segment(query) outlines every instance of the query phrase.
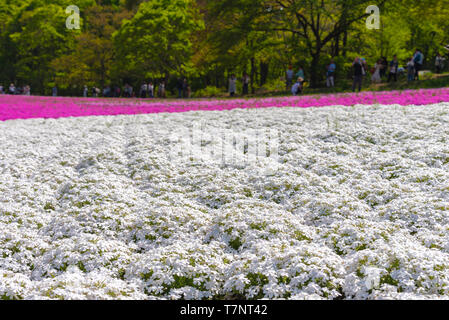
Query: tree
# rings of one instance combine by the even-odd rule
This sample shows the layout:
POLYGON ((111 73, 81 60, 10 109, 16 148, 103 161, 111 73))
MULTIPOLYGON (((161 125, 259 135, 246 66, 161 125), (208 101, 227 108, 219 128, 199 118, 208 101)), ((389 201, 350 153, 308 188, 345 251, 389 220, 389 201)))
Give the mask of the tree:
POLYGON ((52 66, 58 75, 58 82, 63 83, 67 86, 72 85, 82 86, 84 84, 100 85, 103 89, 107 80, 111 80, 110 73, 111 66, 114 62, 114 56, 115 52, 112 40, 112 34, 120 28, 122 20, 131 17, 131 12, 119 8, 115 6, 103 6, 95 5, 85 9, 85 22, 83 32, 76 37, 76 47, 72 54, 59 57, 52 62, 52 66))
MULTIPOLYGON (((15 7, 12 6, 12 16, 3 31, 4 36, 3 41, 13 53, 13 55, 4 54, 9 61, 6 61, 12 66, 13 74, 13 80, 29 83, 38 92, 44 92, 46 84, 54 81, 54 75, 49 65, 53 59, 68 53, 74 47, 75 37, 80 31, 67 29, 65 23, 68 16, 65 11, 66 7, 71 4, 71 0, 59 0, 55 1, 41 0, 23 0, 17 2, 15 7)), ((81 8, 94 2, 90 0, 78 1, 81 8)))
MULTIPOLYGON (((354 24, 369 16, 365 11, 371 1, 367 0, 262 0, 255 1, 250 0, 237 0, 229 2, 221 2, 213 6, 219 16, 230 10, 240 10, 241 14, 234 16, 235 25, 240 26, 242 33, 247 26, 249 31, 287 32, 302 40, 310 58, 310 78, 312 86, 317 86, 319 81, 320 59, 325 48, 328 47, 354 24)), ((386 0, 380 0, 379 5, 383 4, 386 0)))
POLYGON ((149 77, 160 77, 167 78, 171 74, 181 74, 189 71, 192 66, 190 60, 192 53, 192 33, 203 28, 204 24, 193 1, 189 0, 151 0, 140 4, 137 12, 131 20, 125 20, 120 29, 114 35, 114 42, 117 53, 116 66, 119 74, 126 77, 131 74, 141 79, 149 77))

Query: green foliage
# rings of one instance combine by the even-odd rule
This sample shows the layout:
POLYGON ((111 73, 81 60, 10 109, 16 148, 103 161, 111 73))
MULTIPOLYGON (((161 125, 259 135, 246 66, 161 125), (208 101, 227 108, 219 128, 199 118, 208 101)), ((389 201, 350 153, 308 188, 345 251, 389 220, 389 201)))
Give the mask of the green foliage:
POLYGON ((240 246, 241 248, 242 243, 240 238, 238 237, 233 239, 229 242, 229 245, 235 250, 239 250, 240 246))
POLYGON ((197 98, 200 97, 217 97, 225 94, 225 93, 222 89, 212 86, 207 86, 206 88, 198 90, 197 91, 193 93, 193 97, 197 98))
POLYGON ((114 35, 114 43, 118 58, 117 73, 127 76, 132 73, 142 79, 153 77, 165 78, 170 74, 180 75, 191 68, 189 62, 192 52, 191 33, 200 30, 205 27, 191 0, 151 0, 141 4, 137 12, 131 20, 124 20, 122 26, 114 35))

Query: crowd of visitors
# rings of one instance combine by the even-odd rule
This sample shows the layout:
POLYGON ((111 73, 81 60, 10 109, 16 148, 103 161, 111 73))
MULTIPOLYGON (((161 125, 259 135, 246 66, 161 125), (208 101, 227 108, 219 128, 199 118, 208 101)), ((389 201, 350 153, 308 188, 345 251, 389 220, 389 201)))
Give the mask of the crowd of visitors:
MULTIPOLYGON (((387 82, 397 82, 399 74, 407 74, 407 81, 412 81, 419 80, 420 72, 423 68, 424 60, 424 55, 421 50, 416 49, 414 55, 404 62, 405 67, 400 67, 397 55, 394 55, 392 60, 388 62, 387 58, 383 57, 377 61, 369 71, 371 74, 371 83, 381 83, 383 78, 386 77, 388 72, 387 82)), ((355 91, 361 91, 363 80, 367 73, 368 67, 365 59, 359 57, 355 59, 352 65, 353 69, 353 81, 352 90, 355 91)), ((440 74, 444 67, 445 58, 438 53, 435 59, 435 72, 440 74)))
MULTIPOLYGON (((370 72, 371 76, 370 79, 372 83, 379 84, 385 77, 387 82, 397 82, 399 74, 406 74, 408 82, 418 80, 423 67, 425 57, 421 50, 416 49, 414 55, 404 62, 404 67, 400 67, 399 61, 397 55, 393 56, 392 60, 388 61, 386 57, 379 58, 371 68, 369 68, 365 58, 357 57, 352 64, 352 91, 361 91, 364 80, 370 72)), ((148 98, 166 98, 166 85, 164 80, 160 80, 157 84, 151 81, 142 83, 139 90, 135 91, 130 84, 125 83, 124 87, 108 85, 102 89, 93 86, 90 90, 86 84, 83 88, 83 97, 122 97, 129 98, 133 97, 148 98)), ((290 64, 284 76, 287 91, 289 89, 294 96, 303 93, 306 77, 303 67, 299 66, 296 72, 290 64)), ((235 74, 231 74, 228 85, 228 92, 231 97, 237 95, 237 83, 241 80, 241 91, 242 95, 247 95, 249 90, 251 79, 245 71, 242 78, 238 80, 235 74)), ((337 69, 337 65, 333 57, 326 66, 325 73, 326 85, 329 89, 335 87, 337 69)), ((12 82, 9 87, 5 87, 0 84, 0 94, 23 95, 31 95, 31 89, 29 85, 17 88, 12 82)), ((178 94, 178 98, 191 98, 191 88, 187 78, 177 78, 176 87, 178 94)), ((436 74, 441 73, 445 66, 446 59, 439 53, 437 53, 434 64, 436 74)), ((58 96, 58 89, 56 85, 52 88, 52 96, 58 96)))
POLYGON ((20 95, 31 95, 31 87, 28 85, 26 85, 22 87, 16 87, 14 83, 11 83, 9 87, 7 87, 7 88, 0 84, 0 94, 20 95))

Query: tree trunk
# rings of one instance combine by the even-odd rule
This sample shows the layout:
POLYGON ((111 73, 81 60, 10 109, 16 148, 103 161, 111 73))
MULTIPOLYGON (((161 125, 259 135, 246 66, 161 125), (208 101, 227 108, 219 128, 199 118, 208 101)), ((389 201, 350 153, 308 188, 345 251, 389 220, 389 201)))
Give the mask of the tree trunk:
POLYGON ((312 61, 310 69, 310 84, 312 88, 314 88, 318 87, 319 83, 319 78, 320 80, 319 74, 320 70, 319 69, 319 63, 321 50, 318 51, 313 53, 312 56, 312 61))
POLYGON ((269 67, 268 63, 260 62, 260 86, 264 85, 266 83, 268 75, 269 67))
POLYGON ((335 57, 339 56, 339 50, 340 50, 339 46, 340 42, 340 34, 336 37, 334 50, 333 54, 333 57, 335 57))
POLYGON ((253 94, 255 93, 254 84, 255 76, 254 78, 255 68, 255 59, 253 56, 251 59, 251 69, 250 74, 251 84, 250 82, 251 89, 251 93, 253 94))

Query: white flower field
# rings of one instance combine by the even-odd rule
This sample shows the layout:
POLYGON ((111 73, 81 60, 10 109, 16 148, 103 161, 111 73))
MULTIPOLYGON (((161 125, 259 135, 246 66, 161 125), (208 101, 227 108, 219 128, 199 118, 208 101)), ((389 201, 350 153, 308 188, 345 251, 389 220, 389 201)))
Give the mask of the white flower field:
POLYGON ((449 103, 421 106, 380 105, 347 107, 238 109, 232 110, 48 119, 9 120, 0 123, 0 299, 379 299, 449 299, 449 103), (175 161, 169 157, 173 133, 200 120, 216 128, 227 128, 237 132, 249 129, 274 128, 280 131, 278 158, 242 166, 190 161, 175 161))

